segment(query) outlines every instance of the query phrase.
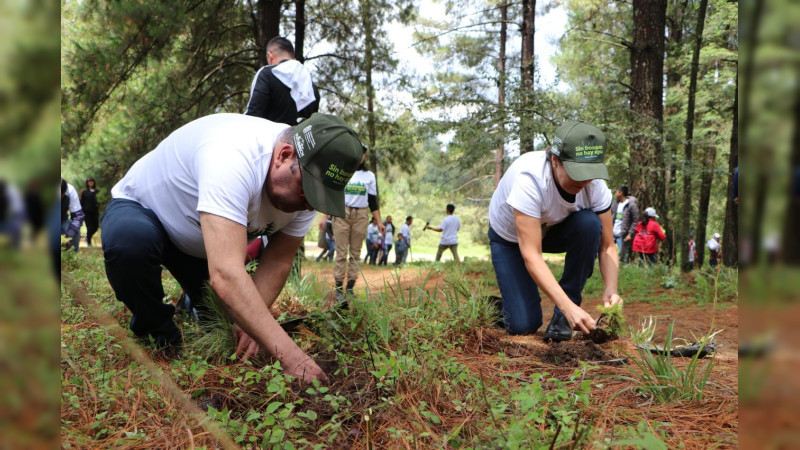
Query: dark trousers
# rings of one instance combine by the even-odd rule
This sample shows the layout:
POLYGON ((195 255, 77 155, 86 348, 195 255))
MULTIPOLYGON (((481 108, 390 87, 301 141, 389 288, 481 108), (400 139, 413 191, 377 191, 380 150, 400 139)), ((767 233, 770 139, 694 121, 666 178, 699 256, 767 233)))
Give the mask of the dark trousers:
POLYGON ((657 262, 657 254, 655 253, 651 253, 637 252, 639 257, 639 266, 642 266, 644 261, 646 261, 650 264, 656 264, 657 262))
POLYGON ((384 244, 383 252, 380 259, 378 263, 378 265, 387 265, 388 261, 388 256, 393 246, 392 244, 384 244))
POLYGON ((91 245, 91 241, 93 236, 97 231, 99 226, 99 211, 87 212, 85 210, 85 223, 87 231, 86 239, 87 245, 91 245))
MULTIPOLYGON (((491 256, 493 265, 502 297, 504 323, 509 334, 534 334, 542 324, 541 298, 538 287, 527 270, 518 244, 503 239, 490 226, 489 233, 491 256)), ((582 210, 571 214, 562 222, 548 229, 542 241, 542 251, 549 253, 559 253, 566 252, 564 270, 559 284, 574 304, 580 305, 582 301, 582 292, 587 279, 591 276, 598 253, 601 239, 601 225, 597 214, 590 210, 582 210)), ((562 315, 557 306, 554 310, 554 315, 562 315)))
POLYGON ((111 199, 100 221, 104 232, 102 242, 107 278, 117 297, 132 313, 130 328, 138 336, 152 335, 158 345, 173 342, 182 336, 173 321, 174 307, 171 303, 163 303, 164 292, 161 280, 162 266, 166 267, 193 301, 195 308, 202 297, 202 289, 209 277, 207 260, 188 255, 178 250, 169 238, 162 224, 154 212, 133 201, 121 199, 111 199))

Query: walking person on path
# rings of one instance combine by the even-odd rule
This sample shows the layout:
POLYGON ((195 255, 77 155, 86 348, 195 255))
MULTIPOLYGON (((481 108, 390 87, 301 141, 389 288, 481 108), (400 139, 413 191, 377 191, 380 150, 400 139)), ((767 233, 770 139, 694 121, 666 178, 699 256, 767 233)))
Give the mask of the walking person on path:
POLYGON ((439 227, 432 227, 426 224, 423 230, 428 229, 442 233, 435 260, 440 261, 442 254, 446 249, 450 249, 455 263, 461 263, 457 252, 458 242, 458 233, 461 224, 459 218, 453 215, 455 208, 453 204, 446 205, 446 216, 439 227))
POLYGON ((366 167, 365 160, 363 160, 345 188, 344 211, 344 216, 333 218, 334 240, 336 244, 336 250, 334 264, 334 277, 337 301, 342 301, 345 297, 343 290, 345 277, 347 278, 346 295, 355 296, 353 289, 359 274, 359 266, 361 249, 366 236, 370 215, 378 223, 378 227, 382 233, 385 229, 381 222, 375 174, 366 167))
POLYGON ((97 231, 99 227, 99 204, 97 198, 97 189, 95 179, 92 177, 87 177, 85 184, 85 188, 81 193, 80 202, 85 215, 85 222, 87 231, 86 240, 87 246, 93 245, 91 241, 93 236, 97 231))
POLYGON ((396 243, 395 250, 396 257, 393 265, 398 266, 405 263, 411 246, 411 233, 410 228, 413 222, 413 217, 408 215, 405 222, 402 226, 396 243))
POLYGON ((556 129, 553 144, 546 152, 537 151, 525 153, 512 163, 496 188, 489 206, 489 236, 492 262, 502 297, 502 314, 507 331, 511 334, 533 334, 542 326, 541 288, 555 305, 553 316, 542 337, 547 341, 562 341, 571 339, 573 329, 588 333, 595 329, 595 320, 581 308, 583 288, 599 256, 599 267, 605 286, 602 300, 605 307, 623 302, 617 292, 619 262, 617 249, 613 239, 611 205, 612 195, 605 182, 609 177, 604 161, 606 142, 604 134, 598 128, 583 122, 569 121, 556 129), (564 270, 558 282, 544 260, 543 253, 566 253, 564 270))
POLYGON ((627 186, 623 185, 616 189, 614 193, 615 199, 612 203, 611 211, 614 216, 614 224, 613 229, 614 237, 618 247, 620 262, 627 263, 630 257, 635 226, 639 221, 639 211, 635 197, 629 195, 629 191, 627 186))
POLYGON ((635 236, 633 242, 633 250, 640 258, 639 262, 640 267, 645 259, 651 264, 657 263, 658 241, 666 240, 666 236, 661 226, 655 219, 659 218, 654 208, 650 207, 645 209, 643 220, 636 225, 634 230, 635 236))
POLYGON ((80 229, 84 221, 85 215, 82 209, 77 191, 73 186, 62 178, 61 181, 61 234, 67 237, 70 241, 70 245, 77 253, 80 243, 80 229))
POLYGON ((720 241, 721 237, 719 233, 714 233, 711 239, 707 243, 706 245, 709 249, 709 264, 712 268, 716 266, 720 258, 721 248, 720 241))
POLYGON ((388 256, 393 246, 393 242, 395 230, 394 226, 392 222, 392 217, 388 215, 384 224, 385 231, 384 234, 384 241, 383 252, 379 261, 378 265, 382 265, 386 266, 388 263, 388 256))

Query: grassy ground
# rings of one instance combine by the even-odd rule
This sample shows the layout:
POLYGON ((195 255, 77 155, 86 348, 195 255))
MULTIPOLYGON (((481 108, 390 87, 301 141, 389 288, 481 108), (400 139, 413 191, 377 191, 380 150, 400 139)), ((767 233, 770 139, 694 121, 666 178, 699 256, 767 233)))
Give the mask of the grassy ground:
MULTIPOLYGON (((711 382, 699 400, 659 404, 628 368, 583 363, 563 364, 547 357, 553 351, 536 336, 511 337, 493 326, 497 315, 487 297, 498 293, 490 262, 472 261, 461 265, 418 262, 397 270, 368 267, 349 312, 321 312, 293 337, 330 374, 331 386, 301 385, 282 374, 278 363, 267 358, 242 364, 232 359, 222 336, 209 346, 207 334, 185 315, 178 317, 188 348, 180 361, 165 362, 133 340, 126 326, 130 313, 116 300, 104 276, 100 251, 91 249, 64 261, 61 320, 61 442, 64 447, 187 447, 191 446, 304 447, 535 447, 636 445, 654 448, 736 445, 738 400, 735 361, 718 357, 697 364, 713 364, 711 382)), ((709 327, 717 313, 735 317, 737 309, 736 272, 725 268, 718 274, 700 271, 688 276, 662 268, 623 267, 619 287, 632 314, 647 313, 678 317, 677 310, 696 310, 700 329, 709 327)), ((302 277, 290 283, 276 303, 273 314, 281 318, 322 311, 330 304, 329 264, 307 263, 302 277)), ((597 269, 585 289, 586 308, 592 315, 603 287, 597 269)), ((637 357, 627 339, 603 346, 608 355, 637 357)), ((166 301, 174 301, 181 291, 165 271, 166 301)), ((556 274, 563 268, 557 261, 550 264, 556 274)), ((686 361, 675 361, 678 371, 687 367, 686 361)))

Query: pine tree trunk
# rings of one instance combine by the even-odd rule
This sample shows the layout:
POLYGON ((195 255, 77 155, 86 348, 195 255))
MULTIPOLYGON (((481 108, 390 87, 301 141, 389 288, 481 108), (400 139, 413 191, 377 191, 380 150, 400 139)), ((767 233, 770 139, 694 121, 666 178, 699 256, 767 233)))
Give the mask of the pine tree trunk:
MULTIPOLYGON (((758 151, 758 164, 751 165, 754 174, 743 179, 743 187, 751 189, 754 195, 749 195, 745 206, 743 228, 746 243, 750 251, 745 256, 744 264, 755 264, 759 262, 761 254, 762 233, 768 182, 767 170, 772 166, 773 160, 771 152, 763 151, 763 147, 750 150, 750 155, 758 151), (754 180, 755 186, 751 182, 747 180, 754 180)), ((755 50, 759 43, 758 38, 761 28, 765 0, 756 0, 750 4, 747 16, 747 25, 749 29, 746 48, 750 54, 744 59, 745 63, 741 70, 743 75, 744 85, 742 92, 741 118, 739 122, 740 135, 744 138, 744 151, 745 165, 750 161, 754 161, 753 157, 748 158, 749 133, 748 128, 750 122, 752 91, 755 69, 755 50)))
POLYGON ((501 120, 499 131, 498 147, 495 154, 495 159, 494 182, 496 188, 499 183, 503 174, 504 149, 505 135, 505 98, 506 76, 506 52, 507 30, 507 23, 508 4, 504 3, 500 6, 501 13, 500 50, 498 60, 498 109, 501 120))
POLYGON ((531 108, 529 108, 533 100, 534 58, 534 32, 535 12, 536 0, 523 0, 522 5, 523 19, 521 29, 521 37, 522 41, 521 46, 521 98, 522 100, 520 112, 520 152, 523 153, 533 150, 533 138, 532 113, 528 112, 531 108))
MULTIPOLYGON (((684 33, 688 0, 668 0, 666 23, 667 31, 666 86, 667 93, 664 97, 669 98, 670 91, 681 89, 680 83, 682 79, 684 67, 679 64, 683 54, 684 33)), ((680 155, 680 139, 677 135, 665 134, 665 151, 668 152, 670 162, 667 174, 667 195, 670 211, 679 211, 681 199, 680 195, 669 195, 679 192, 677 185, 680 155)), ((683 99, 665 104, 664 110, 665 122, 669 121, 670 117, 679 115, 683 99)), ((676 262, 676 248, 688 245, 678 237, 675 244, 669 253, 671 265, 676 262)))
POLYGON ((257 6, 256 29, 256 40, 258 51, 258 56, 259 68, 267 64, 266 45, 271 38, 279 36, 280 14, 282 4, 282 0, 258 0, 257 6))
POLYGON ((306 21, 305 18, 305 0, 295 0, 295 8, 296 12, 295 17, 295 59, 302 63, 304 62, 304 45, 306 21))
MULTIPOLYGON (((732 128, 730 142, 729 169, 729 177, 727 191, 726 209, 723 236, 722 247, 723 251, 722 256, 723 264, 729 267, 734 267, 738 266, 738 204, 733 201, 733 174, 736 167, 738 167, 738 74, 737 72, 736 83, 736 88, 733 106, 733 111, 732 128)), ((800 147, 794 146, 794 153, 798 158, 795 164, 800 163, 800 147)), ((800 143, 800 135, 796 134, 795 139, 796 144, 800 143)), ((797 230, 796 225, 793 225, 792 230, 797 230)), ((796 106, 800 106, 799 101, 796 106)), ((795 222, 795 224, 800 224, 800 222, 795 222)))
POLYGON ((684 270, 688 269, 688 246, 683 243, 688 241, 688 234, 690 226, 691 196, 691 190, 693 166, 692 162, 695 104, 700 51, 702 47, 702 38, 708 0, 700 0, 697 22, 695 29, 695 44, 692 57, 690 74, 686 122, 685 127, 683 166, 683 188, 680 231, 678 238, 682 249, 681 266, 684 270))
POLYGON ((786 217, 784 222, 783 237, 783 259, 787 264, 794 265, 800 265, 800 197, 797 192, 797 185, 800 181, 798 178, 798 170, 800 170, 800 89, 797 93, 798 97, 795 100, 795 124, 790 162, 790 181, 788 191, 788 201, 786 217))
POLYGON ((714 163, 716 156, 716 147, 712 144, 707 150, 703 163, 702 174, 701 188, 698 207, 698 217, 696 230, 698 258, 697 263, 700 268, 703 264, 707 238, 706 232, 711 190, 714 174, 714 163))
POLYGON ((637 198, 641 210, 650 206, 655 207, 661 218, 661 223, 668 233, 664 248, 670 255, 673 243, 672 235, 670 231, 668 205, 666 199, 666 179, 665 160, 662 147, 663 121, 663 72, 664 68, 666 0, 633 0, 634 25, 633 42, 631 50, 631 82, 632 90, 630 100, 635 132, 632 138, 632 161, 639 172, 633 176, 631 184, 633 193, 637 198))

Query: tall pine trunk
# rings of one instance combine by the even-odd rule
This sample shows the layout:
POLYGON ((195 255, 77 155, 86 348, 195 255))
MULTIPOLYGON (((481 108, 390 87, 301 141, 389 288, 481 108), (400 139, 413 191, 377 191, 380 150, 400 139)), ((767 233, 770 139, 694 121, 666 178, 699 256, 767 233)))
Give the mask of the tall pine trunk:
POLYGON ((708 0, 700 0, 697 22, 695 29, 695 42, 691 64, 689 90, 688 94, 687 115, 685 126, 683 174, 683 188, 680 231, 678 238, 682 248, 681 265, 684 270, 688 269, 688 262, 689 258, 688 245, 684 245, 687 239, 690 226, 691 194, 693 165, 692 161, 695 106, 700 51, 702 47, 702 38, 708 0))
POLYGON ((520 152, 523 153, 533 150, 533 114, 528 111, 532 110, 534 79, 534 34, 535 12, 536 0, 523 0, 522 5, 523 19, 521 29, 521 89, 520 128, 520 152))
POLYGON ((302 63, 304 62, 304 46, 306 22, 305 17, 305 0, 295 0, 295 43, 295 59, 302 63))
POLYGON ((786 263, 792 265, 796 265, 800 264, 800 197, 797 192, 798 175, 800 170, 800 90, 798 90, 796 96, 794 108, 795 118, 794 116, 795 124, 790 162, 790 181, 788 191, 788 201, 786 217, 784 222, 783 237, 783 258, 786 263))
POLYGON ((500 6, 501 12, 500 48, 498 60, 498 109, 501 122, 498 132, 499 134, 498 146, 495 156, 494 183, 496 188, 503 176, 503 171, 505 132, 505 98, 506 76, 506 52, 508 3, 504 3, 500 6))
POLYGON ((631 47, 631 108, 633 115, 635 133, 631 140, 633 165, 639 172, 633 176, 632 189, 642 210, 647 207, 655 207, 661 218, 661 223, 667 231, 666 252, 671 255, 672 241, 669 224, 669 215, 666 193, 665 160, 662 147, 663 123, 663 77, 665 42, 666 0, 633 0, 633 43, 631 47))
POLYGON ((696 230, 698 258, 697 262, 699 267, 703 265, 706 241, 706 232, 711 191, 714 174, 714 164, 716 156, 716 148, 712 142, 707 149, 703 162, 701 187, 698 206, 698 214, 696 230))
MULTIPOLYGON (((733 108, 732 128, 730 142, 730 149, 728 170, 730 174, 727 189, 727 193, 726 208, 722 246, 723 250, 722 258, 725 265, 731 267, 738 266, 738 204, 733 201, 733 174, 736 167, 738 167, 738 72, 737 70, 736 83, 736 87, 733 108)), ((800 163, 800 147, 794 146, 794 155, 798 158, 794 164, 800 163)), ((795 143, 800 145, 800 133, 795 135, 795 143)), ((800 222, 795 222, 791 229, 796 231, 800 222)), ((796 112, 800 106, 800 100, 796 105, 796 112)), ((797 133, 798 128, 795 128, 797 133)))
MULTIPOLYGON (((666 21, 667 33, 666 79, 667 100, 671 91, 682 89, 681 83, 684 73, 684 68, 680 63, 684 53, 684 35, 688 12, 687 6, 690 0, 668 0, 666 21)), ((670 163, 667 169, 667 195, 670 211, 679 211, 681 199, 677 185, 680 156, 680 138, 665 130, 664 140, 666 145, 665 150, 669 156, 670 163)), ((664 112, 665 122, 669 122, 670 118, 679 114, 683 99, 665 103, 664 112)), ((670 264, 674 264, 677 258, 676 253, 676 248, 685 245, 679 238, 669 253, 670 264)))
POLYGON ((257 14, 255 18, 256 34, 256 40, 258 55, 258 68, 267 65, 266 46, 269 40, 279 35, 280 17, 282 2, 281 0, 258 0, 257 5, 257 14))

